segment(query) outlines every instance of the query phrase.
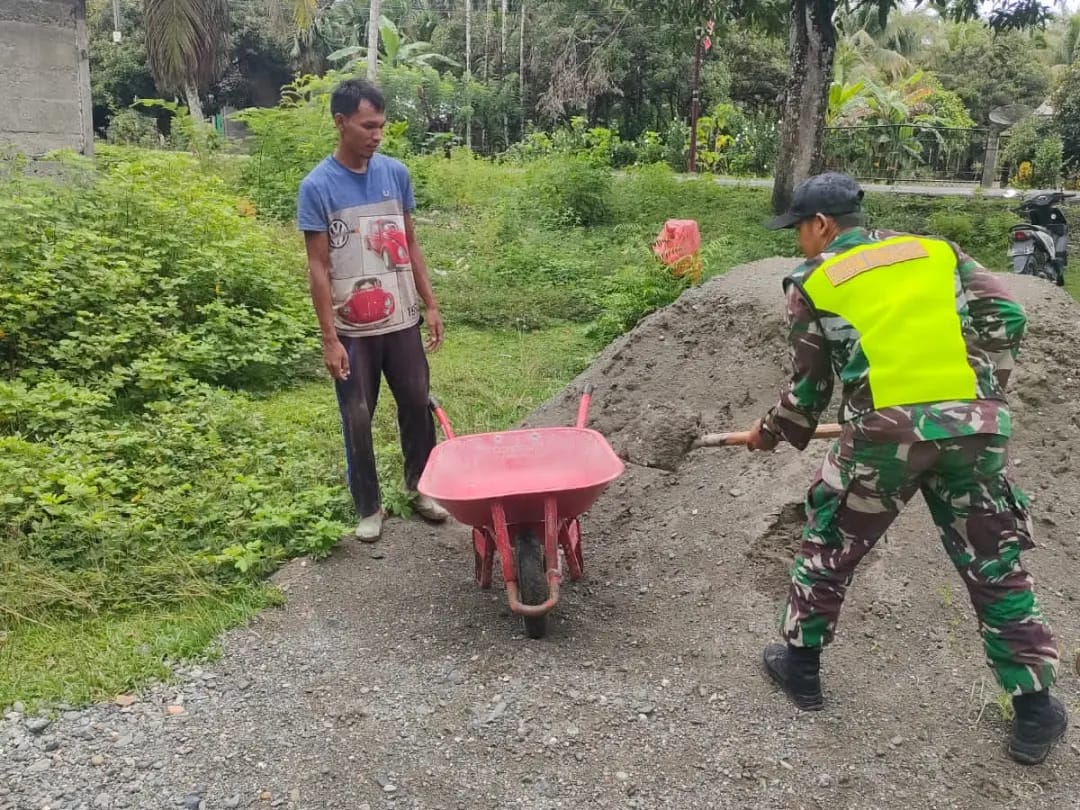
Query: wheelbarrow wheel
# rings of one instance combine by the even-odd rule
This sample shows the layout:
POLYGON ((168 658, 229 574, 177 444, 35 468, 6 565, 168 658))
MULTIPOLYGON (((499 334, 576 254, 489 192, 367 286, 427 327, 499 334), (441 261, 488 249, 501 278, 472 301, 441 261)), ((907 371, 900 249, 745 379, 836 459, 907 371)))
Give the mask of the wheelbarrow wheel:
MULTIPOLYGON (((531 529, 521 529, 514 538, 514 552, 521 603, 528 605, 539 605, 548 599, 548 587, 545 568, 543 544, 531 529)), ((526 634, 529 638, 538 639, 546 635, 546 616, 531 617, 523 616, 522 618, 526 634)))

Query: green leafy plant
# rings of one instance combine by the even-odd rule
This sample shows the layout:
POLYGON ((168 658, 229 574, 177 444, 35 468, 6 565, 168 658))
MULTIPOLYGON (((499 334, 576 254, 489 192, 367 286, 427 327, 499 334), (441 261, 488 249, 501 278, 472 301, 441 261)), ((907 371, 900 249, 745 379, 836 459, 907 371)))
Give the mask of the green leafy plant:
POLYGON ((524 204, 528 206, 538 206, 545 220, 553 225, 588 226, 603 224, 610 219, 612 179, 610 170, 586 158, 578 157, 566 157, 547 161, 530 167, 527 176, 524 204))

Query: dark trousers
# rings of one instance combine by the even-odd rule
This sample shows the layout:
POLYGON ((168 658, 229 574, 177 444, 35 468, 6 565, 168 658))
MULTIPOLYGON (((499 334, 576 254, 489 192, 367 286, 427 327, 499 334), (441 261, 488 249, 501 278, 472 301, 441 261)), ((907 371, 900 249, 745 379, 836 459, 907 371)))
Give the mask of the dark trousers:
POLYGON ((350 372, 348 380, 335 382, 344 435, 348 484, 359 517, 368 517, 379 510, 381 501, 371 427, 377 404, 381 380, 384 374, 397 406, 399 432, 404 461, 406 490, 414 491, 436 441, 434 422, 429 406, 429 369, 419 326, 383 335, 359 337, 339 337, 349 356, 350 372))

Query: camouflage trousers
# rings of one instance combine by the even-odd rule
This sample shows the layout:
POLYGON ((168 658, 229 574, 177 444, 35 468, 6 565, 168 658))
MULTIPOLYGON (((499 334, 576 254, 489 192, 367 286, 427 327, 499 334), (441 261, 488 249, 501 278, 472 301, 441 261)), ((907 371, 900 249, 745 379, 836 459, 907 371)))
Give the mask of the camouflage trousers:
POLYGON ((1048 688, 1056 678, 1059 658, 1055 640, 1033 592, 1033 577, 1021 567, 1020 552, 1033 547, 1031 522, 1024 494, 1007 478, 1007 437, 992 435, 974 435, 937 441, 892 444, 845 438, 833 444, 806 498, 807 521, 800 552, 796 557, 782 631, 790 645, 819 648, 832 641, 843 600, 858 563, 875 545, 915 493, 921 490, 948 554, 965 583, 978 619, 987 660, 1003 689, 1014 695, 1048 688))

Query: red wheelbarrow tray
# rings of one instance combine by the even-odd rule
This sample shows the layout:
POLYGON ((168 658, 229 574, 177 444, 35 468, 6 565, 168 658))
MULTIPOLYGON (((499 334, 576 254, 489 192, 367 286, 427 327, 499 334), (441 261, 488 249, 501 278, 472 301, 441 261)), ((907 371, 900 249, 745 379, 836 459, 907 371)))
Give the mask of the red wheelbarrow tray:
POLYGON ((573 519, 588 509, 608 485, 623 473, 624 465, 601 434, 590 429, 571 427, 545 427, 458 436, 438 444, 433 450, 418 485, 418 491, 439 503, 459 522, 475 527, 492 525, 492 504, 502 502, 508 524, 527 523, 544 524, 545 504, 549 497, 555 497, 559 519, 573 519))

